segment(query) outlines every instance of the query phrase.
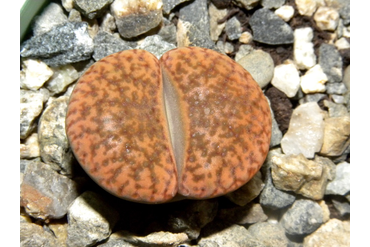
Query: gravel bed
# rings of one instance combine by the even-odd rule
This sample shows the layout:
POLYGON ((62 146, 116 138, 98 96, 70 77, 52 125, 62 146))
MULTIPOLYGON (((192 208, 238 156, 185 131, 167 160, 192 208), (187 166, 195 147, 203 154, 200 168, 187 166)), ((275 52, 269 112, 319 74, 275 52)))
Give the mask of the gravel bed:
POLYGON ((350 0, 326 0, 316 1, 294 0, 164 0, 139 1, 119 0, 56 0, 50 2, 33 21, 31 30, 21 43, 20 100, 20 236, 21 246, 182 246, 275 246, 349 246, 350 227, 350 0), (246 185, 224 196, 205 200, 187 200, 155 205, 135 203, 116 198, 98 186, 82 169, 71 151, 65 131, 66 111, 70 96, 77 81, 92 64, 108 55, 122 50, 141 49, 149 51, 159 59, 166 52, 180 46, 197 46, 211 49, 229 56, 251 73, 269 101, 273 118, 270 151, 261 169, 246 185))

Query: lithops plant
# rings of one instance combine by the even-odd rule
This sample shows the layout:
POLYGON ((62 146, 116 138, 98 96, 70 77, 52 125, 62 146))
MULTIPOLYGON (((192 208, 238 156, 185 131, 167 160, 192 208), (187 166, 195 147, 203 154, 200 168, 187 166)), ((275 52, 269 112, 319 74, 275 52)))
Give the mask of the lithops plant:
POLYGON ((195 47, 183 47, 166 52, 159 61, 155 56, 145 50, 127 50, 110 55, 93 64, 79 80, 71 96, 66 119, 66 129, 71 147, 77 159, 86 172, 103 188, 117 197, 141 203, 161 203, 185 198, 194 199, 203 199, 217 197, 233 191, 248 182, 259 169, 264 161, 268 152, 271 134, 271 118, 269 106, 261 90, 249 73, 229 57, 208 49, 195 47))

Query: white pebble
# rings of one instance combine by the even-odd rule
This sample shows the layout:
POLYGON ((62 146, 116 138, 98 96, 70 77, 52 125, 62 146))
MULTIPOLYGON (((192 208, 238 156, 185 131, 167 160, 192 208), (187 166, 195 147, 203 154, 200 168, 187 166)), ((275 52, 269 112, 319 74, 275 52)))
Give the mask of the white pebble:
POLYGON ((326 75, 319 64, 317 64, 306 72, 301 78, 301 87, 303 92, 307 94, 310 93, 314 93, 325 92, 326 89, 325 84, 326 83, 328 79, 326 75))
POLYGON ((314 52, 313 43, 311 42, 313 38, 313 32, 312 28, 308 27, 304 27, 306 28, 299 28, 294 31, 294 46, 293 50, 294 60, 299 70, 300 69, 308 69, 312 67, 316 64, 316 56, 314 52))
POLYGON ((65 65, 54 69, 54 74, 48 82, 47 81, 46 87, 50 92, 52 95, 60 93, 66 90, 66 87, 73 82, 78 79, 78 73, 76 69, 71 65, 65 65))
POLYGON ((293 64, 282 64, 277 66, 276 66, 274 70, 274 75, 272 81, 271 80, 272 85, 273 85, 281 91, 285 93, 288 97, 294 97, 298 91, 299 90, 300 82, 299 72, 293 64))
POLYGON ((43 62, 38 60, 29 59, 22 61, 22 69, 20 72, 20 87, 24 89, 37 90, 53 75, 53 70, 47 66, 48 65, 43 62))
POLYGON ((319 7, 314 15, 314 19, 316 23, 317 26, 322 30, 334 31, 337 28, 339 20, 339 14, 334 8, 326 7, 319 7))
POLYGON ((324 129, 324 124, 323 115, 322 111, 316 102, 310 102, 300 105, 293 111, 288 130, 282 139, 281 144, 282 149, 284 153, 288 155, 292 154, 296 155, 301 153, 307 158, 314 158, 316 152, 319 152, 323 143, 324 129))
POLYGON ((335 103, 339 104, 343 104, 344 102, 344 96, 340 95, 332 94, 334 95, 331 95, 332 98, 335 103))
POLYGON ((40 149, 38 139, 38 135, 37 133, 33 133, 32 135, 27 138, 24 144, 20 144, 20 158, 32 158, 39 157, 40 155, 40 149))
POLYGON ((281 6, 281 7, 275 10, 275 14, 285 21, 286 22, 287 22, 293 17, 294 13, 294 8, 292 6, 286 5, 285 6, 281 6))
POLYGON ((239 38, 239 41, 242 43, 246 44, 251 43, 251 42, 253 39, 253 38, 252 34, 246 31, 247 32, 243 32, 239 38))
POLYGON ((335 46, 336 46, 338 50, 345 49, 351 48, 350 47, 350 45, 346 38, 343 37, 339 39, 335 42, 335 46))
POLYGON ((316 11, 317 7, 317 1, 315 0, 295 0, 296 6, 300 15, 311 16, 316 11))

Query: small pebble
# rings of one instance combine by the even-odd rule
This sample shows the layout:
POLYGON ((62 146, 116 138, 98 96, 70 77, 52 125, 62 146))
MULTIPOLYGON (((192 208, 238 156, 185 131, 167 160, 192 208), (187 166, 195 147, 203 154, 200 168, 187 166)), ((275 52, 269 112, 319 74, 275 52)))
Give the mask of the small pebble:
POLYGON ((254 12, 249 21, 249 23, 253 31, 253 39, 259 42, 272 45, 285 44, 290 44, 294 42, 293 32, 290 26, 286 23, 273 12, 266 8, 262 8, 254 12))
POLYGON ((50 100, 39 121, 38 132, 41 156, 43 161, 51 166, 55 170, 63 174, 71 174, 72 172, 73 155, 71 150, 69 144, 65 131, 65 119, 67 107, 69 101, 69 97, 65 96, 58 97, 60 98, 50 100))
POLYGON ((227 13, 227 9, 220 9, 218 8, 211 2, 209 6, 209 12, 210 32, 210 36, 213 41, 217 41, 220 35, 224 29, 226 24, 226 22, 224 22, 220 24, 218 24, 218 20, 222 19, 227 13))
POLYGON ((246 31, 244 32, 243 32, 239 38, 239 41, 244 44, 248 44, 252 42, 253 41, 253 37, 252 34, 246 31))
POLYGON ((318 64, 308 70, 301 78, 301 88, 303 92, 307 94, 312 93, 316 93, 325 92, 326 89, 325 84, 326 83, 328 79, 322 68, 319 64, 318 64))
POLYGON ((282 137, 282 133, 277 122, 275 118, 274 113, 271 107, 271 104, 268 98, 267 99, 268 101, 270 106, 270 110, 272 118, 272 123, 271 136, 270 147, 274 147, 280 144, 282 137))
POLYGON ((29 136, 36 127, 35 119, 39 116, 43 109, 44 99, 44 94, 40 91, 36 91, 22 90, 21 88, 20 93, 20 138, 25 139, 29 136))
POLYGON ((349 49, 350 48, 350 44, 345 37, 341 37, 343 38, 338 39, 335 43, 336 48, 339 50, 345 49, 349 49))
POLYGON ((204 30, 210 30, 209 17, 208 13, 207 2, 200 0, 194 0, 180 9, 179 13, 179 17, 177 25, 177 47, 188 46, 190 45, 212 49, 215 49, 215 44, 210 36, 210 32, 204 30))
POLYGON ((132 49, 127 42, 105 31, 99 31, 95 37, 94 38, 94 52, 93 57, 96 62, 104 57, 117 52, 125 50, 132 49))
POLYGON ((272 79, 271 84, 273 85, 281 91, 285 93, 289 98, 294 97, 297 93, 300 86, 300 80, 299 73, 295 66, 292 64, 282 64, 277 66, 276 66, 274 70, 274 75, 272 79))
POLYGON ((111 13, 115 18, 117 27, 119 32, 122 37, 127 38, 133 38, 145 33, 154 28, 158 26, 161 22, 163 17, 162 12, 162 5, 163 5, 161 0, 145 1, 116 0, 115 0, 110 6, 111 13))
POLYGON ((284 229, 281 224, 277 223, 263 222, 258 222, 258 223, 251 225, 248 229, 248 230, 256 239, 257 240, 261 242, 266 246, 282 247, 286 247, 288 244, 288 238, 286 237, 284 229))
POLYGON ((259 85, 263 89, 271 80, 273 76, 274 70, 274 63, 269 53, 265 52, 261 50, 254 50, 242 58, 237 61, 240 65, 250 73, 254 79, 259 85))
POLYGON ((305 234, 309 234, 313 232, 321 226, 323 222, 323 214, 322 209, 319 204, 311 200, 301 199, 295 201, 293 205, 286 211, 282 217, 280 222, 285 229, 286 233, 290 235, 296 235, 300 236, 305 234))
POLYGON ((314 0, 295 0, 295 3, 297 8, 300 15, 308 16, 312 16, 315 11, 316 11, 317 7, 317 5, 318 1, 314 0))
POLYGON ((299 104, 303 104, 309 102, 314 102, 318 103, 318 102, 326 97, 327 97, 327 95, 322 93, 315 93, 311 94, 307 94, 302 98, 299 100, 299 104))
POLYGON ((328 181, 333 179, 335 166, 329 159, 316 156, 314 161, 312 160, 308 160, 301 154, 295 155, 276 156, 272 158, 272 177, 274 185, 279 189, 289 191, 293 191, 306 197, 315 200, 319 200, 323 198, 325 193, 325 189, 328 181))
POLYGON ((76 183, 70 179, 64 176, 59 174, 48 165, 40 161, 36 161, 28 164, 24 173, 24 177, 21 186, 20 205, 23 206, 28 214, 35 218, 44 219, 52 218, 57 219, 62 218, 67 212, 69 206, 78 195, 76 183))
POLYGON ((325 201, 326 200, 320 200, 322 201, 318 201, 318 203, 322 209, 323 213, 323 223, 325 223, 330 220, 330 211, 328 206, 325 201))
POLYGON ((281 190, 277 189, 272 181, 271 172, 272 171, 268 170, 265 180, 265 186, 260 195, 260 200, 261 205, 267 208, 274 210, 276 210, 284 208, 290 205, 295 201, 296 197, 293 193, 286 192, 281 190))
POLYGON ((339 104, 326 100, 323 101, 325 107, 329 108, 328 109, 330 119, 331 118, 336 117, 340 117, 349 116, 349 114, 346 107, 342 104, 339 104))
POLYGON ((68 86, 69 85, 74 82, 79 78, 77 70, 71 65, 69 64, 67 65, 62 66, 55 68, 53 68, 53 72, 54 72, 52 76, 47 82, 45 86, 49 91, 51 96, 64 92, 68 86))
POLYGON ((340 104, 341 104, 345 103, 345 99, 344 96, 340 95, 333 94, 332 96, 331 94, 331 96, 333 100, 333 102, 340 104))
POLYGON ((334 180, 328 183, 325 194, 328 195, 341 195, 343 196, 350 192, 350 164, 346 162, 340 162, 336 167, 336 175, 334 180))
POLYGON ((30 223, 26 222, 28 223, 21 223, 20 226, 20 246, 25 247, 47 246, 62 246, 55 238, 52 233, 45 231, 42 226, 39 225, 34 223, 30 223))
POLYGON ((326 156, 340 156, 348 146, 350 143, 350 116, 344 116, 342 117, 331 117, 325 119, 325 126, 324 133, 323 144, 321 148, 320 153, 326 156))
POLYGON ((113 34, 117 27, 115 23, 115 18, 108 12, 103 16, 100 28, 101 31, 104 31, 113 34))
POLYGON ((164 41, 162 37, 158 35, 147 36, 141 43, 140 41, 139 45, 135 48, 140 49, 142 49, 150 52, 154 55, 159 59, 164 53, 168 51, 176 48, 177 47, 173 44, 164 41))
POLYGON ((304 247, 329 246, 350 246, 350 221, 341 221, 337 219, 331 219, 324 224, 318 229, 315 232, 304 238, 304 247))
POLYGON ((73 22, 81 22, 82 20, 81 13, 75 9, 72 9, 69 13, 68 17, 68 21, 73 22))
POLYGON ((103 14, 113 1, 114 0, 97 0, 93 1, 87 0, 74 0, 74 7, 78 10, 86 17, 89 19, 93 19, 99 17, 103 14))
POLYGON ((40 15, 35 18, 35 22, 33 28, 33 35, 36 36, 40 35, 49 31, 55 26, 65 24, 67 21, 67 17, 63 12, 63 11, 62 7, 58 4, 51 2, 51 3, 47 5, 40 15))
POLYGON ((294 41, 293 52, 294 60, 298 68, 303 70, 312 68, 316 63, 316 56, 314 52, 314 47, 312 42, 313 36, 313 32, 312 28, 308 27, 304 27, 306 28, 298 28, 294 30, 294 41))
POLYGON ((306 158, 313 158, 316 152, 320 151, 323 142, 324 130, 324 124, 323 115, 322 111, 316 102, 308 102, 295 108, 292 115, 287 133, 283 137, 281 144, 282 149, 285 154, 298 154, 302 153, 306 158))
POLYGON ((334 206, 342 217, 346 216, 346 215, 350 214, 350 204, 348 202, 344 201, 343 202, 338 200, 332 199, 332 201, 334 206))
MULTIPOLYGON (((174 233, 168 232, 161 231, 157 232, 154 232, 145 236, 136 236, 127 232, 123 233, 124 237, 117 239, 120 240, 124 240, 135 246, 181 246, 182 243, 185 243, 189 241, 189 240, 188 236, 184 233, 174 233)), ((123 245, 124 246, 128 246, 124 244, 123 245)), ((121 247, 122 245, 118 245, 121 247)))
POLYGON ((329 94, 337 94, 342 95, 346 93, 348 91, 344 83, 327 83, 326 86, 326 93, 329 94))
POLYGON ((74 0, 61 0, 62 4, 62 5, 67 12, 70 12, 73 8, 73 4, 74 0))
POLYGON ((324 30, 331 31, 335 31, 338 25, 339 19, 339 14, 335 9, 328 7, 324 7, 322 6, 318 8, 313 17, 319 29, 324 30))
POLYGON ((294 9, 293 7, 289 5, 284 5, 286 6, 282 6, 275 10, 275 14, 285 21, 285 22, 289 22, 293 16, 294 14, 294 9))
POLYGON ((20 144, 20 158, 23 159, 25 158, 26 159, 38 157, 40 156, 40 149, 38 141, 38 135, 37 133, 33 133, 32 135, 27 138, 24 144, 20 144))
POLYGON ((239 60, 253 51, 253 47, 250 45, 241 45, 239 48, 239 49, 235 56, 235 61, 238 62, 239 60))
POLYGON ((266 246, 262 242, 258 240, 244 227, 236 224, 224 226, 222 225, 208 224, 204 229, 204 234, 198 243, 198 247, 222 246, 228 246, 232 247, 243 246, 250 246, 261 247, 266 246))
POLYGON ((343 65, 342 58, 340 54, 334 45, 333 45, 322 43, 319 49, 319 63, 322 69, 327 76, 328 80, 328 82, 341 82, 343 77, 342 69, 343 65))
POLYGON ((234 16, 226 22, 225 31, 227 35, 230 40, 235 40, 240 38, 242 31, 241 25, 238 19, 234 16))
POLYGON ((86 191, 75 200, 73 202, 68 209, 67 217, 69 222, 67 230, 68 234, 67 241, 67 246, 91 246, 99 242, 108 238, 119 217, 119 213, 100 195, 91 191, 86 191))
POLYGON ((53 70, 50 68, 43 62, 39 60, 29 59, 24 59, 22 62, 22 69, 20 72, 20 87, 23 89, 38 90, 53 74, 53 70))

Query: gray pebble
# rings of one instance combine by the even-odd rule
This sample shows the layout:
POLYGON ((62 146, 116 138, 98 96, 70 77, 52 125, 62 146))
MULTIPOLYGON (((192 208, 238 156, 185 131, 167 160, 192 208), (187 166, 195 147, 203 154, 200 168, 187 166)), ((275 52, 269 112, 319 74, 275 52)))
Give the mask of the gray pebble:
POLYGON ((93 58, 97 61, 107 56, 120 51, 132 49, 125 41, 107 32, 103 31, 99 31, 97 35, 94 38, 94 51, 93 58))
POLYGON ((71 149, 70 151, 68 140, 65 131, 65 120, 67 108, 69 97, 65 96, 58 97, 60 98, 51 100, 48 104, 41 117, 39 121, 38 133, 39 137, 40 151, 41 156, 43 161, 48 164, 54 169, 59 172, 63 174, 72 174, 72 167, 73 155, 71 149))
POLYGON ((90 19, 93 19, 101 16, 110 5, 113 1, 114 0, 96 0, 92 1, 88 0, 74 0, 73 3, 74 3, 74 7, 78 10, 86 17, 90 19))
POLYGON ((274 45, 283 44, 292 44, 294 41, 293 31, 290 26, 275 14, 271 11, 266 8, 263 8, 258 10, 254 13, 250 19, 250 24, 253 31, 253 38, 254 40, 262 43, 274 45))
POLYGON ((90 37, 87 31, 87 23, 83 22, 68 22, 63 25, 55 26, 48 32, 38 36, 34 36, 30 39, 24 42, 21 46, 21 57, 27 57, 38 58, 50 66, 55 67, 89 59, 93 52, 94 46, 93 41, 90 37))
POLYGON ((64 176, 59 174, 46 164, 36 160, 36 161, 28 164, 25 170, 23 181, 21 185, 21 205, 25 208, 27 213, 35 218, 45 219, 50 218, 58 219, 63 217, 67 212, 69 206, 78 195, 76 183, 70 179, 64 176))
POLYGON ((215 45, 210 36, 209 31, 205 32, 204 30, 210 30, 209 17, 208 13, 207 2, 202 0, 196 0, 180 9, 179 14, 179 22, 185 23, 189 23, 189 28, 187 33, 187 37, 192 46, 205 47, 203 48, 215 49, 215 45))
POLYGON ((73 9, 69 12, 68 21, 73 22, 81 22, 82 20, 81 13, 75 9, 73 9))
POLYGON ((338 195, 346 195, 350 190, 350 164, 346 162, 340 162, 336 167, 336 175, 334 180, 328 183, 325 194, 338 195))
POLYGON ((342 95, 348 91, 344 83, 327 83, 326 86, 326 90, 327 94, 337 94, 342 95))
POLYGON ((332 201, 335 208, 337 209, 341 216, 344 216, 350 213, 350 205, 349 203, 345 201, 341 201, 333 199, 332 201))
POLYGON ((322 43, 319 49, 319 63, 323 71, 327 76, 328 80, 328 82, 341 82, 343 77, 342 72, 343 62, 342 64, 342 59, 336 47, 333 45, 322 43))
POLYGON ((172 49, 176 48, 176 46, 174 44, 164 41, 161 36, 157 35, 152 35, 154 36, 149 36, 144 39, 142 43, 136 48, 141 49, 143 49, 150 52, 154 55, 159 59, 164 53, 172 49))
POLYGON ((20 246, 25 247, 47 246, 63 246, 56 239, 53 235, 53 234, 48 232, 43 229, 43 227, 37 224, 25 222, 20 224, 20 246))
POLYGON ((313 232, 320 227, 323 222, 323 213, 322 209, 319 204, 311 200, 302 199, 295 202, 282 217, 280 222, 285 229, 287 234, 292 235, 301 235, 308 234, 313 232))
POLYGON ((269 53, 267 53, 261 50, 254 50, 236 62, 238 62, 245 69, 251 74, 254 79, 259 85, 262 89, 263 88, 268 85, 268 84, 271 80, 273 76, 274 70, 274 63, 269 53))
POLYGON ((299 100, 299 104, 301 105, 308 102, 318 102, 322 99, 326 97, 327 97, 327 95, 322 93, 315 93, 313 94, 307 94, 302 98, 299 100))
POLYGON ((108 238, 119 217, 119 214, 103 197, 96 193, 91 191, 86 191, 75 200, 68 209, 67 219, 68 217, 67 238, 67 246, 91 246, 98 242, 108 238))
POLYGON ((274 210, 281 209, 293 204, 296 198, 293 193, 290 193, 277 189, 274 185, 272 181, 271 172, 272 171, 268 170, 266 175, 265 182, 265 186, 260 195, 260 197, 259 201, 261 205, 267 208, 274 210))
POLYGON ((242 30, 241 25, 238 19, 234 16, 226 22, 225 31, 227 35, 230 40, 234 40, 239 39, 240 35, 241 37, 242 30))

